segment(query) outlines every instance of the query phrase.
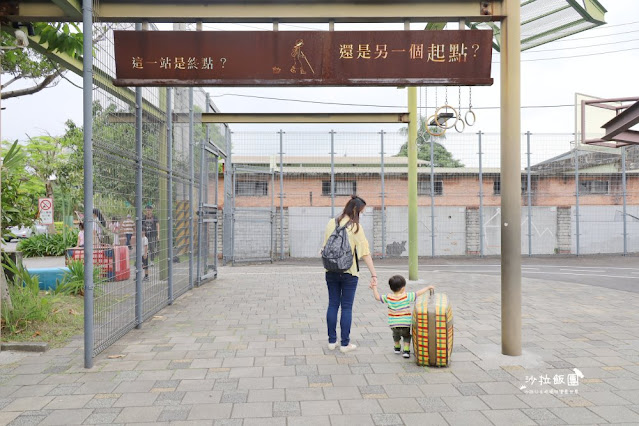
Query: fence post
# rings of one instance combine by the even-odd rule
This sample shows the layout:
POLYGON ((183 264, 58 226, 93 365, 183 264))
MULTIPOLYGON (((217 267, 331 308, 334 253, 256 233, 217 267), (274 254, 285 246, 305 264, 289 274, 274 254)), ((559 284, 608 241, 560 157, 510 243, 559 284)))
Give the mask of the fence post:
POLYGON ((381 221, 381 230, 382 258, 386 257, 386 227, 385 204, 385 181, 384 146, 384 130, 381 130, 380 134, 381 136, 380 140, 381 142, 381 221))
MULTIPOLYGON (((135 90, 136 102, 136 122, 135 126, 136 156, 136 192, 135 196, 136 214, 136 285, 135 304, 136 328, 140 329, 142 325, 143 309, 143 287, 142 283, 143 273, 142 257, 144 248, 142 239, 143 217, 143 167, 142 162, 143 152, 142 129, 143 125, 142 96, 142 88, 137 86, 135 90)), ((142 30, 142 24, 136 24, 136 31, 142 30)), ((146 261, 150 261, 150 252, 146 261)))
POLYGON ((284 220, 283 216, 284 214, 283 207, 284 209, 283 196, 284 196, 283 189, 283 130, 280 129, 279 133, 280 159, 280 260, 284 260, 284 220))
POLYGON ((271 206, 270 204, 271 210, 271 219, 270 221, 271 225, 270 234, 271 232, 270 245, 270 256, 271 264, 275 258, 276 260, 276 244, 275 219, 276 219, 274 202, 275 182, 275 173, 272 167, 270 171, 271 179, 271 206))
POLYGON ((223 264, 225 264, 232 258, 233 240, 233 213, 234 209, 233 176, 232 151, 231 133, 229 128, 225 126, 225 139, 226 157, 224 163, 224 198, 223 221, 223 264))
MULTIPOLYGON (((431 218, 431 257, 435 258, 435 195, 434 191, 435 185, 434 178, 435 180, 434 169, 434 139, 431 135, 429 139, 430 143, 430 184, 431 218)), ((428 125, 428 123, 425 124, 428 125)))
POLYGON ((192 289, 194 285, 193 268, 194 244, 194 229, 193 206, 193 190, 195 175, 194 164, 194 90, 192 86, 189 89, 189 187, 188 191, 189 217, 189 289, 192 289))
POLYGON ((580 203, 579 180, 579 153, 578 147, 579 141, 575 137, 575 178, 576 200, 575 212, 576 226, 575 228, 576 232, 576 255, 579 256, 580 254, 580 220, 579 207, 580 203))
POLYGON ((331 129, 330 133, 330 137, 331 147, 330 151, 331 161, 331 179, 330 183, 331 207, 331 218, 335 217, 335 182, 334 159, 334 139, 335 131, 331 129))
POLYGON ((84 150, 83 154, 84 174, 84 224, 85 228, 84 271, 84 283, 85 287, 84 298, 84 368, 93 368, 94 328, 93 330, 94 298, 93 265, 93 195, 93 114, 93 48, 92 41, 93 9, 91 0, 84 0, 82 4, 83 8, 83 29, 85 36, 83 42, 84 49, 83 62, 83 123, 84 133, 83 138, 84 150))
POLYGON ((531 219, 532 221, 531 188, 531 142, 530 138, 531 134, 529 130, 526 134, 527 138, 527 190, 528 212, 528 254, 530 258, 532 255, 532 226, 531 219))
MULTIPOLYGON (((199 286, 201 282, 202 272, 201 273, 203 246, 203 231, 204 219, 203 215, 204 205, 204 187, 207 176, 205 168, 206 155, 205 146, 209 140, 209 124, 205 124, 205 139, 201 141, 200 146, 201 144, 200 172, 200 176, 198 217, 198 249, 197 266, 196 285, 199 286)), ((205 111, 207 114, 209 111, 209 95, 207 92, 205 102, 206 102, 205 111)))
POLYGON ((480 130, 478 133, 478 146, 479 150, 478 154, 479 164, 479 224, 480 228, 479 232, 480 242, 480 257, 484 257, 484 231, 483 208, 483 184, 482 151, 482 134, 483 134, 480 130))
POLYGON ((173 233, 173 151, 173 127, 172 104, 172 94, 173 90, 169 87, 167 90, 167 114, 166 118, 167 122, 167 154, 168 176, 168 201, 167 203, 168 217, 168 275, 167 279, 168 285, 168 304, 171 305, 174 299, 173 290, 173 258, 174 254, 173 250, 174 246, 173 233))
POLYGON ((231 241, 231 259, 232 265, 235 265, 235 242, 234 233, 236 216, 235 215, 235 207, 236 185, 236 167, 237 166, 233 165, 233 170, 231 174, 232 190, 233 207, 231 221, 232 236, 231 241))
POLYGON ((625 146, 621 148, 622 152, 621 151, 622 169, 622 186, 623 208, 623 244, 624 250, 623 255, 626 256, 627 254, 627 198, 626 175, 626 148, 625 146))

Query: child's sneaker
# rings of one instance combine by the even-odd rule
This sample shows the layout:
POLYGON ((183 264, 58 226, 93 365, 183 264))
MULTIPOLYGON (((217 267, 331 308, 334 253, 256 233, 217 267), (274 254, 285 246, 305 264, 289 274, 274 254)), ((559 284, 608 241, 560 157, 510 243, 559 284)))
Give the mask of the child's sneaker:
POLYGON ((403 357, 406 358, 410 358, 410 350, 404 350, 403 353, 403 357))
POLYGON ((401 347, 394 347, 394 353, 396 354, 400 354, 401 352, 401 347))
POLYGON ((336 347, 336 343, 328 343, 328 349, 330 350, 334 350, 336 347))

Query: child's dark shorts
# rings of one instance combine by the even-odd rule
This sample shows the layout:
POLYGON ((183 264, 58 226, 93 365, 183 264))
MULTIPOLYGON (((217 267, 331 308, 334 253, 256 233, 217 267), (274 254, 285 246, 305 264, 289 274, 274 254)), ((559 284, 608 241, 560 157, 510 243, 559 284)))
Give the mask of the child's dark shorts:
POLYGON ((411 340, 411 328, 409 327, 393 327, 395 328, 391 328, 391 329, 393 333, 393 341, 398 342, 403 336, 404 342, 410 342, 411 340))

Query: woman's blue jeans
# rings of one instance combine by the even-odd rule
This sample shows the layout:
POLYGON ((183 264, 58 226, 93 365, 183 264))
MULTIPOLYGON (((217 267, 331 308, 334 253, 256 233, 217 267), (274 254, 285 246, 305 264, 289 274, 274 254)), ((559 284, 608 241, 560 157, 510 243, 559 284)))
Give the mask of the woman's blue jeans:
POLYGON ((358 277, 347 273, 331 272, 326 272, 326 280, 329 297, 329 301, 326 318, 327 318, 328 339, 329 343, 337 343, 337 337, 336 329, 337 325, 337 316, 339 308, 341 307, 340 327, 341 331, 341 346, 348 346, 350 342, 350 334, 352 319, 352 309, 358 281, 358 277))

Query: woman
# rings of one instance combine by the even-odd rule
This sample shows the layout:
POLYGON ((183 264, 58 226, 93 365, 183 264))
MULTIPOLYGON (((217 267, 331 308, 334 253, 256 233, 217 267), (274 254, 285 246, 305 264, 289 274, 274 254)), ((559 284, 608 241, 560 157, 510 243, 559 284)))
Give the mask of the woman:
MULTIPOLYGON (((340 326, 341 332, 340 352, 346 353, 356 349, 356 345, 350 343, 350 332, 352 320, 352 309, 359 276, 358 262, 354 260, 351 268, 343 272, 326 272, 325 276, 329 295, 329 302, 327 312, 328 347, 331 351, 337 347, 337 336, 336 332, 338 311, 341 306, 340 326)), ((340 226, 347 225, 346 229, 353 256, 363 260, 371 273, 371 285, 377 285, 377 278, 370 252, 369 244, 364 233, 363 228, 360 224, 360 215, 364 212, 366 205, 365 201, 357 196, 352 196, 337 219, 340 226)), ((324 246, 336 227, 336 222, 333 217, 328 223, 325 230, 324 246)))

